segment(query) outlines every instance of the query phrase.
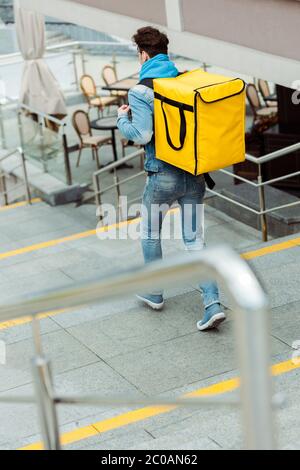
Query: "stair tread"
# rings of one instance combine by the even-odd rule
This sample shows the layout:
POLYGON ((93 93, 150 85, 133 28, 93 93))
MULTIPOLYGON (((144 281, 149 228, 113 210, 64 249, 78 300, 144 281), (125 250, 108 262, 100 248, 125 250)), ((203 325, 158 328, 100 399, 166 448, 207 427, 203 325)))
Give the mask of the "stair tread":
MULTIPOLYGON (((243 203, 256 210, 259 210, 259 197, 258 190, 255 190, 247 184, 243 183, 238 185, 232 185, 225 188, 220 191, 223 194, 230 197, 234 196, 234 197, 238 202, 243 203)), ((278 206, 299 201, 299 198, 276 188, 265 186, 265 201, 267 209, 278 206)), ((275 218, 282 220, 287 224, 300 222, 300 206, 293 207, 282 209, 271 213, 270 215, 275 218)))

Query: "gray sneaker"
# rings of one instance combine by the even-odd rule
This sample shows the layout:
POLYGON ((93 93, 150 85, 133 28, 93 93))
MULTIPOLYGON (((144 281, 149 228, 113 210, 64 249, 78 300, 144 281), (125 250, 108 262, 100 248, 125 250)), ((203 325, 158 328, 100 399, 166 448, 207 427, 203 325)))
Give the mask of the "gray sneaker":
POLYGON ((154 310, 160 310, 163 308, 164 304, 164 300, 162 295, 154 295, 151 294, 147 295, 137 295, 135 296, 145 304, 149 306, 154 310))
POLYGON ((205 309, 204 318, 196 324, 199 331, 204 331, 216 328, 223 322, 226 320, 226 316, 221 307, 220 304, 214 304, 205 309))

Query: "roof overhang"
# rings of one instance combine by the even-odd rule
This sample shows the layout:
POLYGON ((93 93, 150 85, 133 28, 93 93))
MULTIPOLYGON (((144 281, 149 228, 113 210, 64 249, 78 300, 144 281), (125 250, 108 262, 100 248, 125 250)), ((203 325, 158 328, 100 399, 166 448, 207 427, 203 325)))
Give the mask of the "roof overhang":
POLYGON ((150 24, 165 30, 169 34, 171 51, 184 56, 216 65, 235 72, 262 78, 291 87, 296 80, 300 81, 300 51, 299 46, 300 4, 298 0, 243 0, 243 2, 232 0, 153 0, 130 0, 130 2, 115 0, 20 0, 21 6, 56 18, 120 37, 129 40, 137 28, 150 24))

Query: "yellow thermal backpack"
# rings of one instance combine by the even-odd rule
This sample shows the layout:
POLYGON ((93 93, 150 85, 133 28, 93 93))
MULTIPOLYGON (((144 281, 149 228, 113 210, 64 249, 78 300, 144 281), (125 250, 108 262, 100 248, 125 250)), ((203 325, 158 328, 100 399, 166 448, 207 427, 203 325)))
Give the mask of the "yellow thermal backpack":
POLYGON ((153 79, 153 85, 146 79, 140 83, 154 88, 154 128, 156 157, 161 160, 195 175, 201 174, 220 169, 245 160, 245 82, 238 78, 234 79, 205 72, 201 70, 196 70, 179 75, 175 78, 167 78, 153 79))

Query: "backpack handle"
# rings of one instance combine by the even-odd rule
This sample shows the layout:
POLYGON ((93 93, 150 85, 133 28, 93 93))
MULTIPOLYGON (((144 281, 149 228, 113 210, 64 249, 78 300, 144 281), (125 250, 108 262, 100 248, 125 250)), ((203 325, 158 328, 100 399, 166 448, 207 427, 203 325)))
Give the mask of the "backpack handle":
POLYGON ((180 151, 183 147, 185 142, 186 134, 186 119, 183 105, 179 104, 178 109, 179 107, 180 119, 180 146, 176 147, 173 143, 170 136, 167 118, 164 108, 164 99, 161 99, 161 106, 164 118, 167 140, 169 145, 172 149, 176 151, 180 151))

